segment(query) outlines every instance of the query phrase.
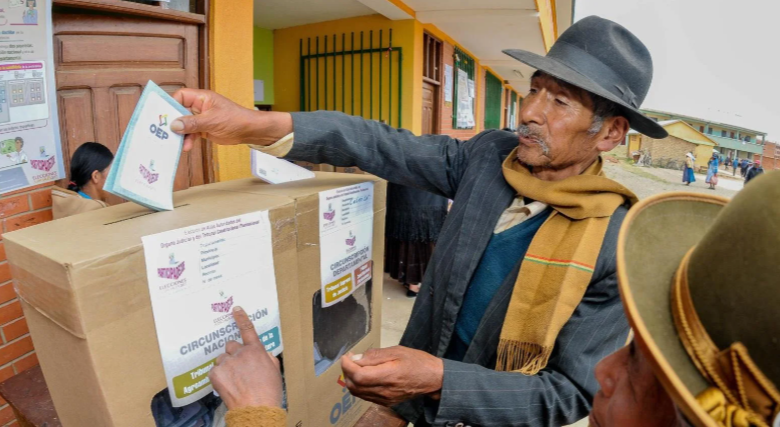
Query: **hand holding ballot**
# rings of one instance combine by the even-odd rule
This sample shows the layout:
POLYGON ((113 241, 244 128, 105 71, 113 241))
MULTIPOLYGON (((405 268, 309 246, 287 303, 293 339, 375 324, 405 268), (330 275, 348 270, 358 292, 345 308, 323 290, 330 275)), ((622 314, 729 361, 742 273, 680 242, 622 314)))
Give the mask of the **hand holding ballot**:
POLYGON ((171 131, 186 136, 183 151, 189 151, 200 134, 212 142, 222 145, 249 144, 264 145, 270 145, 293 131, 292 118, 289 113, 275 112, 262 112, 242 107, 229 99, 212 91, 195 89, 180 89, 172 96, 176 101, 192 112, 193 116, 184 116, 172 122, 171 131))
POLYGON ((258 336, 255 327, 245 311, 239 307, 234 307, 233 316, 240 331, 243 345, 235 341, 228 342, 226 346, 226 352, 217 358, 216 365, 209 374, 209 378, 213 386, 225 403, 229 410, 247 407, 281 407, 282 401, 282 379, 278 360, 270 353, 266 351, 258 336))
POLYGON ((385 406, 392 406, 411 399, 425 395, 435 400, 439 400, 443 382, 444 368, 443 360, 423 351, 401 346, 379 349, 370 349, 362 355, 354 355, 350 353, 342 357, 341 362, 343 371, 348 389, 356 397, 385 406))

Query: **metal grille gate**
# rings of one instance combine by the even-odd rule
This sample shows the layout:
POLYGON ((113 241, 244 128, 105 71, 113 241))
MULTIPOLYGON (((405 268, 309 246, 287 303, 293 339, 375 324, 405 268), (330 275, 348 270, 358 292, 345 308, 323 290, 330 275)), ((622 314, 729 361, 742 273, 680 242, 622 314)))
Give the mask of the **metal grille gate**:
POLYGON ((484 129, 499 129, 501 126, 501 108, 503 93, 503 86, 501 80, 491 73, 492 72, 486 71, 485 98, 485 108, 484 129))
POLYGON ((355 40, 355 32, 350 33, 348 39, 346 33, 341 34, 340 45, 337 35, 300 39, 300 111, 331 110, 380 121, 399 128, 402 128, 402 48, 392 46, 393 31, 390 29, 386 40, 384 30, 378 30, 378 46, 374 47, 374 30, 368 31, 367 38, 364 31, 359 32, 359 40, 355 40))

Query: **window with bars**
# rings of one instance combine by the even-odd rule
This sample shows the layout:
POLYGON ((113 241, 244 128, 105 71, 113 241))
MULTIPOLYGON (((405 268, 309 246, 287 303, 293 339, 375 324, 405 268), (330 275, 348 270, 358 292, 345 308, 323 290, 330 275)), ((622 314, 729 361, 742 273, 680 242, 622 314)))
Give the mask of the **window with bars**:
POLYGON ((510 115, 507 121, 507 127, 513 130, 515 130, 517 126, 517 114, 518 94, 512 89, 510 96, 510 106, 509 113, 510 115))
POLYGON ((501 102, 503 94, 503 86, 501 80, 490 72, 486 72, 485 81, 485 108, 484 129, 499 129, 501 126, 501 102))
MULTIPOLYGON (((454 83, 453 92, 453 129, 474 129, 475 97, 469 99, 469 81, 475 86, 474 80, 476 64, 475 60, 456 46, 454 49, 454 74, 453 79, 454 83), (462 82, 460 75, 465 74, 465 86, 462 82), (470 105, 470 111, 462 107, 470 105), (462 93, 464 88, 467 93, 462 93)), ((476 97, 476 87, 474 87, 474 94, 476 97)))

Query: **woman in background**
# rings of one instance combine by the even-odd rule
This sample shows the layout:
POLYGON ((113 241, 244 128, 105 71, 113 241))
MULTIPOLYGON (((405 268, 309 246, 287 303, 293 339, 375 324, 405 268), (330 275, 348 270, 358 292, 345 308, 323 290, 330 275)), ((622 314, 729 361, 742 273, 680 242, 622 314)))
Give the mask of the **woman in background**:
POLYGON ((691 182, 695 182, 694 172, 695 158, 692 152, 688 152, 686 155, 684 169, 683 177, 683 181, 689 186, 691 182))
POLYGON ((432 254, 434 246, 448 211, 448 199, 425 191, 390 183, 387 188, 387 203, 385 261, 385 270, 392 278, 397 280, 406 287, 408 297, 412 298, 417 295, 424 273, 432 254))
POLYGON ((86 142, 77 148, 71 160, 70 169, 70 182, 67 189, 52 189, 53 218, 58 219, 89 211, 95 210, 107 207, 103 188, 114 157, 110 150, 101 144, 94 142, 86 142))
POLYGON ((709 184, 709 188, 714 190, 717 184, 718 179, 717 177, 720 160, 720 155, 717 150, 713 150, 713 154, 711 158, 708 163, 708 170, 705 182, 709 184))

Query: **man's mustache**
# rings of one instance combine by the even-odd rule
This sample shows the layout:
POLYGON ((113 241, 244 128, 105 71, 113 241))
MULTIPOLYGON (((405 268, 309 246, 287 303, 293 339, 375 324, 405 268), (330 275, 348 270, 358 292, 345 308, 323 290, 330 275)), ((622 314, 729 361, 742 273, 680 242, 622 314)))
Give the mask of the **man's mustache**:
POLYGON ((546 140, 539 132, 532 129, 526 125, 522 124, 518 126, 517 131, 518 135, 527 138, 531 138, 541 146, 544 155, 548 155, 550 150, 546 140))

